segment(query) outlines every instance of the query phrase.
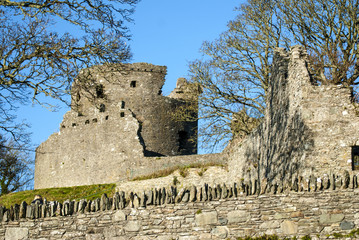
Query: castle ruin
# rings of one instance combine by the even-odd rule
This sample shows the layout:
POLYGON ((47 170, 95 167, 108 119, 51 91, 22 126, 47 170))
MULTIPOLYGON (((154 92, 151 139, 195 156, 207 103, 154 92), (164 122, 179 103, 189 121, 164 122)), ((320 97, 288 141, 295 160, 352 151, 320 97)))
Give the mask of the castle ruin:
MULTIPOLYGON (((288 53, 283 49, 277 49, 273 61, 270 85, 268 90, 266 113, 258 128, 244 139, 240 137, 233 140, 222 154, 203 155, 155 156, 146 157, 144 155, 185 154, 193 150, 195 145, 180 146, 178 139, 158 147, 151 145, 151 129, 145 129, 144 122, 151 117, 141 112, 148 109, 136 110, 136 104, 131 105, 131 97, 144 75, 151 79, 147 71, 130 71, 126 77, 116 71, 108 70, 109 76, 122 76, 108 79, 121 79, 125 93, 120 95, 112 94, 104 74, 90 71, 93 81, 86 82, 89 86, 75 83, 73 90, 73 105, 71 111, 66 114, 59 133, 52 135, 37 151, 35 184, 40 188, 51 185, 81 185, 85 183, 122 179, 185 163, 204 163, 215 160, 228 165, 227 170, 214 165, 199 174, 197 169, 196 179, 188 185, 166 181, 166 177, 139 181, 128 181, 129 188, 125 189, 121 183, 117 184, 119 188, 113 197, 103 196, 94 200, 70 200, 40 204, 16 204, 8 209, 0 205, 0 239, 140 239, 236 239, 240 237, 276 234, 280 237, 305 237, 309 235, 314 239, 358 237, 359 215, 359 182, 358 178, 359 154, 359 123, 355 105, 352 98, 352 89, 342 86, 314 85, 308 70, 307 54, 301 47, 295 46, 288 53), (149 184, 153 180, 157 181, 155 186, 149 184)), ((190 89, 182 78, 171 96, 181 96, 190 89)), ((175 101, 158 94, 159 87, 154 87, 149 95, 141 93, 141 97, 150 95, 157 101, 175 101)), ((173 132, 186 131, 187 124, 197 126, 192 122, 181 122, 173 132)), ((127 69, 136 65, 124 65, 127 69)), ((170 142, 171 133, 166 133, 170 142)))
MULTIPOLYGON (((187 83, 185 79, 179 79, 175 90, 167 97, 162 96, 160 91, 163 84, 166 68, 143 63, 94 67, 83 71, 73 85, 72 94, 72 108, 64 117, 59 134, 55 133, 37 149, 35 177, 35 188, 83 185, 99 183, 110 183, 129 180, 137 176, 152 174, 158 170, 180 165, 202 163, 216 163, 228 165, 228 171, 221 176, 224 181, 238 181, 238 179, 249 179, 259 185, 269 182, 293 181, 299 177, 311 177, 324 174, 335 175, 357 170, 359 165, 359 121, 352 98, 352 89, 341 86, 326 85, 318 86, 313 83, 307 66, 306 51, 297 45, 289 53, 282 49, 277 49, 273 61, 271 79, 266 100, 266 114, 257 128, 245 138, 234 138, 223 152, 219 154, 195 155, 197 146, 196 140, 197 121, 175 121, 170 115, 180 107, 197 105, 197 97, 201 89, 197 86, 187 83)), ((195 108, 189 106, 187 114, 196 116, 195 108)))
POLYGON ((155 165, 147 157, 171 156, 197 154, 197 121, 181 121, 174 119, 173 114, 180 107, 193 106, 186 112, 195 118, 197 114, 196 109, 197 99, 200 89, 183 78, 178 79, 176 87, 169 97, 163 96, 161 91, 166 73, 166 67, 143 63, 135 63, 133 64, 117 64, 98 66, 83 70, 73 84, 71 95, 72 100, 71 110, 66 113, 60 127, 60 131, 50 136, 48 140, 40 145, 36 152, 35 175, 35 188, 41 188, 106 183, 111 183, 125 179, 131 174, 130 168, 136 164, 150 168, 155 165))

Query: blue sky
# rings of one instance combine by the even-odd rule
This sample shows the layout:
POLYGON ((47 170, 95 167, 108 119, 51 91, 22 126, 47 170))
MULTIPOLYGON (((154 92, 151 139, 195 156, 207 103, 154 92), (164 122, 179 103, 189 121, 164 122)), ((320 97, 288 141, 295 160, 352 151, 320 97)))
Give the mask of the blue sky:
MULTIPOLYGON (((132 39, 129 43, 133 53, 133 58, 131 62, 146 62, 158 65, 166 65, 168 72, 163 90, 164 95, 169 94, 175 86, 177 78, 187 76, 188 62, 200 58, 200 54, 199 50, 203 41, 210 41, 216 39, 220 33, 226 30, 227 21, 234 19, 236 15, 234 8, 239 6, 244 1, 232 0, 150 0, 142 0, 137 6, 135 14, 133 15, 134 23, 129 24, 132 35, 132 39)), ((48 138, 53 133, 58 131, 63 116, 69 109, 64 106, 57 112, 51 112, 46 109, 39 106, 26 106, 18 110, 19 120, 23 119, 31 125, 30 131, 32 132, 32 143, 37 146, 48 138)))

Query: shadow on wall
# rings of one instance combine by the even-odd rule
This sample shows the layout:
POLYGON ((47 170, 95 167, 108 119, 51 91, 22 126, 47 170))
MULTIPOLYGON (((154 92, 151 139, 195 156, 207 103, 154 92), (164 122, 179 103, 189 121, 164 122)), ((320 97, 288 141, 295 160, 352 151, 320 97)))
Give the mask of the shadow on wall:
POLYGON ((275 181, 291 180, 293 175, 301 174, 297 170, 304 169, 309 170, 305 163, 306 153, 310 151, 314 148, 314 142, 312 132, 304 122, 299 108, 295 106, 295 100, 293 86, 295 79, 288 79, 288 57, 276 52, 273 63, 272 76, 267 97, 267 108, 265 118, 256 131, 250 137, 255 139, 249 141, 244 152, 245 158, 251 167, 249 167, 242 172, 250 177, 258 179, 259 184, 261 179, 266 179, 270 182, 275 181))

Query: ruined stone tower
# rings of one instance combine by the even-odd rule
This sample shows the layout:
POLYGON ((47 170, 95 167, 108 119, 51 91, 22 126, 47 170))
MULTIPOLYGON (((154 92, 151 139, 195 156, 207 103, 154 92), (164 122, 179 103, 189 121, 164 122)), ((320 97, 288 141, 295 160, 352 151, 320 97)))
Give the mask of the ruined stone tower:
MULTIPOLYGON (((65 114, 63 121, 60 126, 60 131, 50 136, 48 140, 41 144, 37 150, 35 168, 35 188, 81 185, 100 183, 111 183, 123 179, 129 166, 149 161, 146 157, 151 157, 197 154, 196 136, 197 132, 197 121, 177 121, 172 115, 179 107, 196 105, 199 88, 189 84, 185 79, 180 78, 174 91, 168 97, 162 96, 161 91, 166 73, 166 67, 143 63, 134 64, 118 64, 99 66, 83 70, 73 84, 71 110, 65 114)), ((191 116, 197 116, 196 107, 191 107, 191 116)))

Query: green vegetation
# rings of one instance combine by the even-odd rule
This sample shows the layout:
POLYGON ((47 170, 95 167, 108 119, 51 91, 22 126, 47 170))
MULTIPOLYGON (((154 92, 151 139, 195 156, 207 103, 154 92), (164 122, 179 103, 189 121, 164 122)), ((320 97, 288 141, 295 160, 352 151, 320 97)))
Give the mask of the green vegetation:
POLYGON ((114 196, 116 184, 102 184, 100 185, 93 185, 70 187, 60 188, 42 189, 26 191, 17 192, 4 195, 0 197, 0 205, 7 207, 15 204, 19 204, 23 201, 29 203, 33 200, 35 195, 40 195, 45 198, 49 201, 57 201, 62 202, 68 199, 73 200, 78 200, 83 199, 92 200, 101 197, 105 193, 109 196, 114 196))
POLYGON ((173 185, 176 185, 180 183, 176 175, 175 177, 174 175, 173 180, 173 185))
POLYGON ((200 210, 199 208, 196 212, 196 214, 201 214, 202 212, 201 208, 200 210))
MULTIPOLYGON (((255 238, 249 237, 242 238, 240 237, 236 239, 238 240, 281 240, 277 235, 265 235, 258 237, 253 237, 255 238)), ((307 235, 302 237, 300 239, 301 240, 311 240, 311 237, 307 235)), ((299 240, 297 237, 290 238, 284 237, 286 238, 282 238, 282 240, 290 240, 290 239, 295 240, 299 240)))
POLYGON ((211 163, 202 164, 198 163, 194 164, 184 165, 171 167, 163 170, 160 170, 152 174, 148 175, 141 176, 133 178, 132 181, 137 181, 150 179, 162 177, 165 177, 169 175, 178 170, 179 170, 180 174, 182 177, 186 177, 188 173, 188 169, 193 168, 201 168, 203 169, 207 167, 212 166, 227 167, 223 164, 222 164, 210 162, 211 163))
MULTIPOLYGON (((276 235, 262 235, 264 236, 256 237, 247 237, 241 238, 243 237, 238 237, 237 240, 311 240, 312 238, 308 235, 304 236, 300 238, 294 237, 290 238, 284 237, 286 238, 280 238, 276 235)), ((335 239, 344 239, 348 238, 353 239, 358 239, 359 235, 359 229, 354 229, 348 234, 334 233, 326 236, 329 238, 332 237, 335 239)))
POLYGON ((203 168, 203 166, 200 171, 197 172, 197 173, 199 176, 203 176, 204 172, 207 171, 207 168, 203 168))
POLYGON ((188 176, 189 172, 188 173, 188 168, 182 168, 179 170, 179 174, 184 178, 188 176))
POLYGON ((359 235, 359 229, 354 229, 348 234, 332 233, 334 234, 330 235, 337 239, 349 238, 352 239, 358 239, 359 235))

